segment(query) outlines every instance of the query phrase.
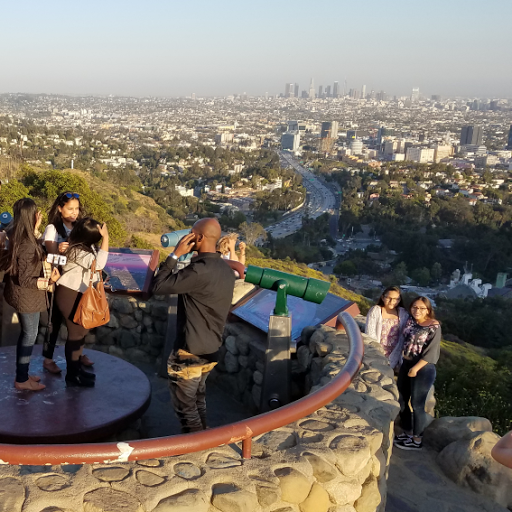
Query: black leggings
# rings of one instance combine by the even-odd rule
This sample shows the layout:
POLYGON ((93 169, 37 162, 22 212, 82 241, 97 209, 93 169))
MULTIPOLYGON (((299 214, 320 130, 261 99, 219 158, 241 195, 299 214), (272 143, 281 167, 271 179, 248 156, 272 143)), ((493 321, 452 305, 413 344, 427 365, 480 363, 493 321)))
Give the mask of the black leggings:
POLYGON ((72 341, 81 340, 88 334, 89 330, 73 322, 73 319, 77 309, 80 300, 83 294, 79 292, 61 285, 57 286, 56 299, 57 306, 65 320, 68 332, 68 336, 67 339, 72 341))
MULTIPOLYGON (((55 293, 49 293, 48 296, 50 303, 53 295, 53 303, 51 319, 52 331, 50 334, 47 333, 44 340, 42 353, 45 358, 53 359, 54 352, 59 335, 60 327, 64 320, 62 313, 56 303, 55 297, 55 293)), ((49 317, 49 310, 48 314, 42 315, 43 323, 46 319, 46 326, 48 330, 49 317)))
POLYGON ((417 372, 417 377, 409 377, 407 372, 416 364, 404 359, 398 375, 397 385, 401 400, 401 409, 400 414, 402 427, 407 431, 412 431, 415 436, 422 436, 428 422, 428 415, 425 411, 425 406, 428 394, 436 378, 436 365, 429 363, 417 372), (408 405, 410 400, 411 408, 408 405))

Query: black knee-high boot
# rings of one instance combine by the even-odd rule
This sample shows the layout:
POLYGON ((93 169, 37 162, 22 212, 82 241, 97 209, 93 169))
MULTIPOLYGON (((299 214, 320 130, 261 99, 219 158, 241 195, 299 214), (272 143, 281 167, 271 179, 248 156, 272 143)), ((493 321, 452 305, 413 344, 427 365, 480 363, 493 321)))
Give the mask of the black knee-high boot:
POLYGON ((67 386, 75 386, 94 387, 94 376, 89 378, 89 372, 84 372, 81 368, 81 364, 79 360, 74 361, 72 358, 72 354, 80 349, 84 342, 84 338, 79 340, 66 340, 65 353, 67 365, 66 382, 67 386))

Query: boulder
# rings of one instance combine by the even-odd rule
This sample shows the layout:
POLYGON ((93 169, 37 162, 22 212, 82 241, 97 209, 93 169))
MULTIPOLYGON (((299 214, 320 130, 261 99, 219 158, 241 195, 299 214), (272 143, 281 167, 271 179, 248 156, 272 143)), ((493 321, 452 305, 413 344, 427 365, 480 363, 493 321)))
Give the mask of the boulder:
POLYGON ((456 483, 488 497, 507 508, 512 509, 512 470, 503 466, 493 459, 491 455, 491 450, 500 438, 497 434, 490 432, 480 432, 473 435, 472 439, 461 439, 446 446, 437 456, 437 462, 445 474, 456 483))
POLYGON ((328 512, 329 508, 331 507, 331 503, 327 492, 323 487, 316 483, 313 486, 309 495, 299 506, 301 512, 328 512))
POLYGON ((233 484, 218 484, 213 488, 212 504, 219 510, 223 512, 253 512, 259 509, 258 499, 256 494, 239 488, 233 484))
POLYGON ((239 353, 236 343, 236 337, 231 335, 226 337, 225 342, 225 346, 230 353, 234 355, 238 355, 239 353))
POLYGON ((290 467, 287 467, 276 470, 275 473, 280 480, 281 494, 281 499, 286 502, 298 504, 303 502, 309 495, 312 485, 307 478, 307 477, 297 470, 290 467))
POLYGON ((200 489, 188 489, 176 494, 162 499, 153 510, 152 512, 207 512, 210 506, 209 498, 200 489))
POLYGON ((424 433, 424 441, 425 445, 439 452, 452 443, 463 439, 467 440, 473 437, 476 432, 492 432, 492 425, 488 419, 479 417, 451 417, 447 416, 434 420, 426 429, 424 433))

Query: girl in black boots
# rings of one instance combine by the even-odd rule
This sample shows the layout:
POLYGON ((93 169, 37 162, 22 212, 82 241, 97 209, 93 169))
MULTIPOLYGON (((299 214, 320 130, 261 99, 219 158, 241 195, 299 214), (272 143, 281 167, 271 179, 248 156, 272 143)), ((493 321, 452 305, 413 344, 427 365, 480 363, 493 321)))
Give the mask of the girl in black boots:
MULTIPOLYGON (((101 271, 105 267, 108 257, 109 242, 107 226, 89 217, 86 217, 76 222, 69 236, 69 246, 66 252, 67 262, 63 269, 63 273, 58 283, 56 294, 56 303, 66 321, 68 335, 65 347, 65 353, 67 365, 66 384, 72 386, 83 386, 90 387, 94 386, 95 375, 84 370, 80 359, 88 330, 73 321, 78 304, 83 294, 89 286, 92 262, 96 259, 96 269, 101 271), (95 245, 101 241, 100 250, 96 250, 95 245)), ((99 279, 96 273, 93 277, 93 283, 99 279)))

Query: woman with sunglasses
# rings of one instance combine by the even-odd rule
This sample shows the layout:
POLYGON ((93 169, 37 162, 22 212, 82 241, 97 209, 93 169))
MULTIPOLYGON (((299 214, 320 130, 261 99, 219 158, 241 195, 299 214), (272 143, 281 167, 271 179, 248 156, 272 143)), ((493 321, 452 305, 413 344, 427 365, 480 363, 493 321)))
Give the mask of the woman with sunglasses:
POLYGON ((431 302, 427 297, 420 296, 412 302, 410 309, 410 317, 405 326, 403 333, 403 362, 398 375, 397 385, 400 395, 401 412, 400 410, 401 423, 404 433, 395 437, 394 445, 399 448, 407 450, 420 450, 422 446, 422 436, 428 422, 428 415, 425 411, 425 406, 428 394, 436 378, 436 365, 440 354, 441 328, 439 322, 436 320, 431 302))
POLYGON ((38 230, 42 219, 41 213, 32 199, 25 198, 16 201, 13 207, 13 220, 8 229, 9 242, 8 247, 2 251, 0 261, 0 268, 6 272, 4 297, 7 303, 15 309, 21 326, 21 332, 17 343, 16 356, 16 368, 15 389, 22 391, 39 391, 46 387, 39 382, 41 378, 34 376, 29 376, 29 365, 33 347, 37 337, 40 313, 46 310, 48 305, 47 291, 60 277, 58 269, 54 267, 50 276, 45 277, 43 262, 45 258, 44 251, 39 240, 40 234, 38 230))
MULTIPOLYGON (((77 220, 81 219, 82 215, 79 193, 71 192, 63 192, 57 197, 49 211, 48 217, 49 223, 43 235, 43 239, 46 250, 48 254, 64 254, 69 246, 68 241, 69 235, 77 220)), ((58 307, 53 307, 51 320, 52 328, 50 335, 45 337, 45 341, 43 347, 43 366, 46 371, 55 374, 59 374, 63 370, 54 362, 53 357, 55 348, 63 318, 58 307)), ((84 357, 84 364, 91 363, 85 355, 84 357)))
POLYGON ((400 288, 394 286, 390 286, 383 291, 376 305, 369 310, 366 319, 365 333, 378 341, 383 348, 384 352, 390 363, 390 366, 397 371, 401 361, 400 333, 401 333, 409 316, 403 305, 400 288))

